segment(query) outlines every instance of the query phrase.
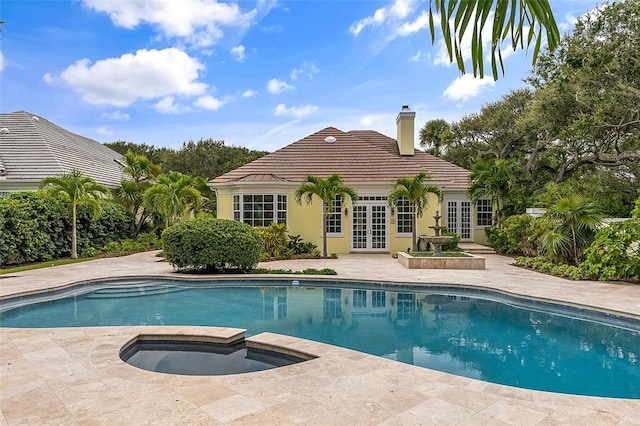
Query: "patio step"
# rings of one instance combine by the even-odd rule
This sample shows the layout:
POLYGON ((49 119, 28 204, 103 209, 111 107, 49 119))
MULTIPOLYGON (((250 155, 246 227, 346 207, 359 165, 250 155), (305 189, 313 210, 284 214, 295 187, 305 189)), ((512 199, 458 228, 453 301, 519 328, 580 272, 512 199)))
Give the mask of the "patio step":
POLYGON ((458 246, 465 252, 473 254, 477 254, 481 255, 484 254, 496 254, 496 251, 491 247, 478 244, 474 243, 459 243, 458 246))
POLYGON ((121 287, 113 287, 96 290, 86 297, 89 299, 110 299, 125 298, 149 296, 167 294, 187 290, 184 288, 169 286, 136 286, 134 287, 125 286, 121 287))

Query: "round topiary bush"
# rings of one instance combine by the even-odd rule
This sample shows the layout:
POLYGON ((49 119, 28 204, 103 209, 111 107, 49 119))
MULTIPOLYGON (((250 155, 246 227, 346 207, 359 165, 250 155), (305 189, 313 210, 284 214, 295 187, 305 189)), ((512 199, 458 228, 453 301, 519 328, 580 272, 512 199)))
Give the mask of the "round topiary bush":
POLYGON ((256 230, 249 225, 232 220, 216 219, 209 216, 204 216, 182 222, 168 228, 162 234, 163 247, 166 259, 176 268, 181 269, 188 268, 196 270, 204 270, 208 272, 219 272, 229 269, 238 269, 244 271, 255 268, 259 260, 262 246, 262 239, 256 230))

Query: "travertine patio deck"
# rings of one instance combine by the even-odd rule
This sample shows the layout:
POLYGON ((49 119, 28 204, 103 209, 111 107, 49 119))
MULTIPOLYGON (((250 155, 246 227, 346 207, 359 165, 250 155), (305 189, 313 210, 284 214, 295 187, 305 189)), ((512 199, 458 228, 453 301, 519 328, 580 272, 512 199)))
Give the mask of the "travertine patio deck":
MULTIPOLYGON (((215 377, 193 377, 151 373, 129 366, 120 360, 118 353, 123 344, 141 332, 216 333, 216 328, 188 327, 96 327, 55 329, 0 329, 0 424, 280 424, 347 425, 453 424, 590 425, 601 424, 640 425, 640 400, 585 397, 533 391, 493 384, 430 370, 315 342, 267 333, 255 336, 255 340, 316 354, 319 358, 299 364, 257 373, 215 377)), ((410 283, 441 283, 483 287, 525 296, 588 306, 640 318, 640 286, 593 282, 574 282, 511 267, 509 258, 488 254, 485 271, 408 270, 389 255, 352 255, 333 260, 280 261, 260 266, 294 269, 331 267, 336 270, 340 279, 365 279, 410 283)), ((120 258, 107 259, 19 273, 0 279, 0 298, 107 277, 142 276, 176 276, 171 267, 149 252, 120 258)))

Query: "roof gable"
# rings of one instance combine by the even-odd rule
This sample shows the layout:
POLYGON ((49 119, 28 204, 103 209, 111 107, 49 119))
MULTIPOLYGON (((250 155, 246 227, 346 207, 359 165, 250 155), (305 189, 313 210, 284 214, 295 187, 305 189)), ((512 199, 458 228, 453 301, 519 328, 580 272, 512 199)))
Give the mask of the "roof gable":
POLYGON ((0 134, 0 166, 4 167, 6 179, 32 181, 37 181, 49 176, 56 176, 76 169, 93 178, 99 183, 111 187, 119 186, 123 171, 118 161, 122 161, 121 155, 96 141, 70 132, 45 119, 24 111, 6 114, 0 114, 0 128, 8 128, 8 133, 0 134))
POLYGON ((255 180, 252 176, 272 176, 272 180, 284 180, 294 182, 302 182, 308 174, 325 178, 337 172, 346 182, 353 181, 363 182, 386 181, 391 182, 400 177, 413 176, 421 172, 428 172, 432 181, 437 181, 450 188, 467 188, 469 171, 429 154, 416 150, 414 156, 400 156, 396 140, 372 130, 359 130, 344 132, 333 127, 328 127, 216 178, 210 182, 215 186, 226 183, 255 180), (336 138, 334 142, 324 141, 328 137, 336 138))

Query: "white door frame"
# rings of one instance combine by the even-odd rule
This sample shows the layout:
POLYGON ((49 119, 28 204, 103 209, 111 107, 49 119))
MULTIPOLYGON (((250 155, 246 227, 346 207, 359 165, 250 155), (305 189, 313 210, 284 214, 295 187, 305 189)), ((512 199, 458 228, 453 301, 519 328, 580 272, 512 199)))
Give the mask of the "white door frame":
POLYGON ((368 197, 362 197, 351 209, 351 229, 350 250, 354 252, 389 252, 389 225, 388 210, 385 201, 377 200, 367 200, 368 197))
POLYGON ((443 218, 443 225, 447 227, 449 231, 459 234, 461 238, 460 241, 465 242, 473 241, 473 205, 469 199, 465 197, 447 197, 445 202, 446 212, 443 218))

